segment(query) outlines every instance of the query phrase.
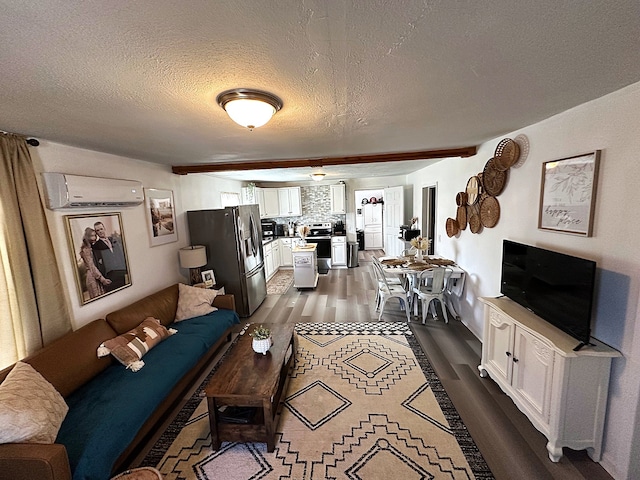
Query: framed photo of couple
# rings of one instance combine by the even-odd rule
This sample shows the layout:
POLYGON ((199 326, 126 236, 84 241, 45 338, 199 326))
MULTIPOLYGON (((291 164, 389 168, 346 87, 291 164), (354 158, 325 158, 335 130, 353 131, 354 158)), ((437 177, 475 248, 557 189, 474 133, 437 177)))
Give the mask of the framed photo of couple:
POLYGON ((120 213, 69 215, 65 216, 68 241, 80 303, 82 305, 93 301, 127 287, 131 285, 131 280, 123 228, 120 213))

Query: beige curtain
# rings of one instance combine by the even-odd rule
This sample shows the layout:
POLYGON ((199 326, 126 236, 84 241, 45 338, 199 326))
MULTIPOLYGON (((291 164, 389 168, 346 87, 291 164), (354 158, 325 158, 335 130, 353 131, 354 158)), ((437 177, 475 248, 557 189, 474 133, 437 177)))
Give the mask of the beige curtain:
POLYGON ((24 357, 71 330, 71 325, 68 310, 64 300, 63 287, 37 185, 31 158, 25 138, 17 135, 0 133, 0 267, 0 369, 24 357))

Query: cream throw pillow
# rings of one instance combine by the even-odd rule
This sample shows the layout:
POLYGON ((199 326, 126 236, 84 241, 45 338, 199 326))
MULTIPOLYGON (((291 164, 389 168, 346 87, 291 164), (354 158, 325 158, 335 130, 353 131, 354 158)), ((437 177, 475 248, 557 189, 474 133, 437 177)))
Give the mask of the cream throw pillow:
POLYGON ((64 399, 48 381, 29 364, 18 361, 0 386, 0 443, 54 443, 61 425, 68 411, 68 407, 64 399))
POLYGON ((175 321, 177 322, 191 318, 207 314, 217 310, 217 308, 212 306, 213 301, 217 295, 217 290, 204 288, 194 287, 183 284, 179 284, 179 295, 175 321))

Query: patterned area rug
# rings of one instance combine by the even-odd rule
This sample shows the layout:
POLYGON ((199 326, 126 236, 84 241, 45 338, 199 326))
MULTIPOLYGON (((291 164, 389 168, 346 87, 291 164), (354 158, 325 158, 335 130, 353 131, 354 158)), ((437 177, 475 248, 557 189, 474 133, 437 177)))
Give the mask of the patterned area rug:
POLYGON ((293 274, 293 270, 279 270, 267 283, 267 294, 274 295, 278 295, 286 293, 292 284, 294 279, 293 274))
POLYGON ((275 451, 267 454, 265 443, 224 442, 219 451, 212 451, 206 404, 198 391, 150 452, 143 464, 157 467, 169 479, 205 480, 292 479, 493 479, 492 475, 408 326, 400 323, 298 324, 295 329, 298 336, 297 362, 292 373, 277 432, 275 451))

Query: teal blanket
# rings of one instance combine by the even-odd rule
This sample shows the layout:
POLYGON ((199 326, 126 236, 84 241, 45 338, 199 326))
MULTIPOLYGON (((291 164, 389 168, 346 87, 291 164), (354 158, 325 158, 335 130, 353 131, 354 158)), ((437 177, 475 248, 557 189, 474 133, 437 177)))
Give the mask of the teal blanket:
POLYGON ((56 442, 65 445, 73 474, 73 480, 108 480, 115 461, 131 442, 144 423, 180 380, 218 340, 230 326, 240 323, 237 314, 228 310, 219 310, 207 315, 172 324, 168 328, 175 328, 178 332, 156 346, 142 358, 146 365, 136 373, 119 364, 114 364, 75 392, 66 399, 69 411, 61 427, 56 442))

